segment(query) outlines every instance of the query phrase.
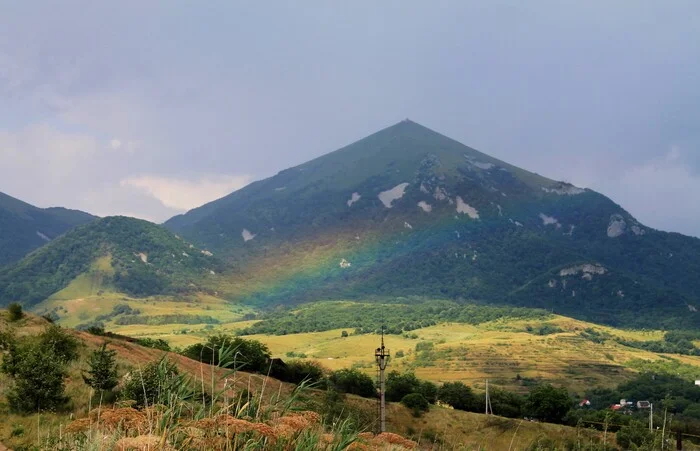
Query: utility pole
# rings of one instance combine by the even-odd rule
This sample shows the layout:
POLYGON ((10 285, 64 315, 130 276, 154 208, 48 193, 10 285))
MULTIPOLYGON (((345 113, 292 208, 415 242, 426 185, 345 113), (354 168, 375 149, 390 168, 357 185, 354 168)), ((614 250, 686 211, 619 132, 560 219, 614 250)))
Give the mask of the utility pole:
POLYGON ((489 382, 487 378, 486 383, 485 404, 485 413, 486 415, 493 414, 490 397, 489 390, 489 382))
POLYGON ((649 428, 652 433, 653 431, 653 403, 650 403, 650 409, 649 424, 649 428))
POLYGON ((384 341, 384 326, 382 326, 381 333, 381 346, 375 350, 375 357, 377 366, 379 382, 379 433, 382 433, 386 431, 385 391, 385 371, 388 363, 388 359, 390 354, 389 350, 385 348, 384 341))

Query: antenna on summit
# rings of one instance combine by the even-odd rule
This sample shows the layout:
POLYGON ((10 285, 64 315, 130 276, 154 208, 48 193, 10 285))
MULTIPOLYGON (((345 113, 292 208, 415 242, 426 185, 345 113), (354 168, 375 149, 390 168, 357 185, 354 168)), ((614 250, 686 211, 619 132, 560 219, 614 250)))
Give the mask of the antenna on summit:
POLYGON ((379 433, 382 433, 386 431, 386 420, 385 397, 385 371, 387 366, 390 353, 388 349, 385 348, 384 339, 384 325, 382 321, 381 332, 381 346, 375 350, 375 358, 377 366, 379 394, 378 399, 379 433))

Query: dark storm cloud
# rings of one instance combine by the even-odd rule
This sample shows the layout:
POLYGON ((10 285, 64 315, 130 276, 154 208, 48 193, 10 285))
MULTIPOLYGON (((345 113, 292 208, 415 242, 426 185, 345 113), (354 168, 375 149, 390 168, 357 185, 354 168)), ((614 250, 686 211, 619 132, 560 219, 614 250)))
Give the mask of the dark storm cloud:
POLYGON ((315 2, 121 2, 118 7, 101 2, 0 2, 0 154, 6 163, 0 171, 1 190, 41 205, 61 204, 101 213, 126 213, 158 220, 239 187, 249 181, 316 157, 407 117, 490 154, 539 173, 597 189, 612 197, 648 225, 700 236, 700 60, 700 4, 694 1, 542 2, 315 2))

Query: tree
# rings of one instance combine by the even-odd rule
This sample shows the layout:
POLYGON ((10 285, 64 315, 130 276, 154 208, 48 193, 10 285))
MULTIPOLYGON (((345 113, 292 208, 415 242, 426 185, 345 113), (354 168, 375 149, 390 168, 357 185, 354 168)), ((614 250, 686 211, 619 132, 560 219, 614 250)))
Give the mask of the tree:
POLYGON ((572 406, 572 401, 566 389, 562 388, 556 388, 549 384, 545 384, 533 388, 526 400, 525 405, 525 410, 528 415, 539 420, 552 423, 560 423, 572 406))
POLYGON ((78 353, 79 341, 56 325, 53 324, 48 326, 39 338, 39 343, 42 348, 49 350, 63 363, 68 363, 74 360, 78 357, 78 353))
POLYGON ((434 404, 437 401, 438 389, 437 385, 429 381, 421 381, 419 386, 418 391, 430 404, 434 404))
POLYGON ((347 331, 345 330, 344 329, 341 333, 341 337, 344 338, 348 337, 349 335, 347 331))
POLYGON ((408 408, 412 410, 414 416, 418 417, 424 412, 429 411, 429 403, 424 396, 419 393, 412 393, 405 396, 401 399, 401 403, 408 408))
POLYGON ((329 379, 334 388, 340 392, 353 394, 368 398, 376 397, 376 392, 374 383, 371 377, 355 369, 342 369, 331 373, 329 379))
POLYGON ((392 371, 387 375, 386 386, 386 390, 385 395, 387 400, 391 402, 399 402, 407 395, 414 393, 419 393, 421 385, 421 381, 412 372, 400 373, 397 371, 392 371))
POLYGON ((11 348, 9 360, 7 355, 3 360, 3 371, 12 376, 14 380, 14 385, 8 393, 7 398, 11 408, 16 411, 26 413, 55 409, 66 403, 67 399, 64 395, 66 373, 63 361, 53 353, 51 349, 43 348, 39 344, 24 345, 11 348))
POLYGON ((121 393, 123 399, 136 401, 136 407, 143 407, 147 405, 162 404, 167 404, 171 399, 171 394, 177 394, 179 399, 185 399, 191 397, 193 393, 187 386, 187 381, 180 375, 176 366, 164 357, 159 361, 151 362, 142 369, 136 370, 131 372, 127 380, 121 393))
POLYGON ((323 381, 325 376, 324 368, 316 362, 300 360, 293 360, 285 363, 286 365, 273 367, 272 376, 283 381, 298 384, 304 381, 311 383, 317 384, 323 381))
POLYGON ((99 349, 94 351, 90 357, 88 364, 89 364, 88 375, 82 375, 85 383, 97 391, 112 390, 118 383, 116 363, 115 359, 116 351, 106 349, 106 342, 99 349))
POLYGON ((13 322, 22 319, 24 315, 22 308, 22 306, 18 303, 12 303, 8 305, 9 320, 13 322))
POLYGON ((461 382, 449 382, 442 385, 439 389, 437 399, 459 410, 470 411, 474 411, 477 403, 476 397, 473 392, 472 389, 461 382))
POLYGON ((266 345, 256 340, 250 340, 223 334, 219 334, 208 338, 207 342, 203 344, 196 344, 189 347, 183 351, 183 355, 195 360, 216 365, 220 365, 229 368, 233 368, 234 364, 237 368, 249 371, 253 371, 267 373, 270 356, 270 352, 266 345), (223 361, 219 362, 223 356, 227 357, 223 361))

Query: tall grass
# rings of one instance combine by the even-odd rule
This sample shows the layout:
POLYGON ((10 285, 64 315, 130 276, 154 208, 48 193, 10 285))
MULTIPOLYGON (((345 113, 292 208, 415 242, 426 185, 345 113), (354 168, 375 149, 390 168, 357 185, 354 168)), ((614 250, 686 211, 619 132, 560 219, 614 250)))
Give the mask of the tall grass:
POLYGON ((216 350, 220 368, 201 364, 198 378, 175 373, 165 356, 155 366, 156 391, 152 391, 149 382, 154 375, 146 376, 140 367, 129 375, 143 387, 143 399, 124 401, 109 407, 98 406, 90 411, 87 417, 76 420, 44 440, 39 449, 88 451, 107 450, 314 450, 414 449, 416 443, 394 434, 384 434, 377 436, 363 432, 349 419, 324 423, 322 416, 313 411, 302 410, 311 385, 305 380, 289 394, 283 394, 280 386, 276 393, 268 393, 269 375, 264 377, 261 388, 257 392, 251 391, 250 378, 247 388, 238 388, 241 384, 238 361, 240 356, 235 348, 226 346, 216 350))

